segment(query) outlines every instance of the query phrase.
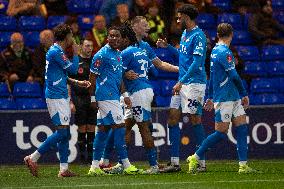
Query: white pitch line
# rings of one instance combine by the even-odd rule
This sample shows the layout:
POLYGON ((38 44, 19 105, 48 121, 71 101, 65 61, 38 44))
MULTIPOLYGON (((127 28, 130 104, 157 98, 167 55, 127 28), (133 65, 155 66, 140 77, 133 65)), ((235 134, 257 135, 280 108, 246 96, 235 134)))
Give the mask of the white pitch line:
POLYGON ((248 180, 230 181, 226 180, 212 181, 201 181, 181 182, 177 182, 155 183, 150 182, 134 183, 129 183, 113 184, 115 183, 109 184, 104 184, 84 185, 74 185, 48 186, 41 186, 21 187, 5 187, 1 189, 27 189, 46 188, 71 188, 78 187, 93 187, 91 188, 103 187, 130 186, 134 186, 153 185, 174 185, 193 184, 197 184, 216 183, 241 183, 260 182, 284 182, 284 179, 273 180, 263 179, 260 179, 256 180, 248 180))

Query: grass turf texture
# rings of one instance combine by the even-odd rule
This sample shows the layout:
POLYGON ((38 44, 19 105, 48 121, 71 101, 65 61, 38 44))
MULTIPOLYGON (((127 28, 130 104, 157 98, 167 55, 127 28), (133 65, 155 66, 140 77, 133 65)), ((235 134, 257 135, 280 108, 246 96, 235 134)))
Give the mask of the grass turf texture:
MULTIPOLYGON (((241 175, 237 174, 238 166, 236 161, 207 161, 207 172, 194 175, 186 173, 187 169, 187 165, 184 161, 182 164, 182 172, 178 173, 151 175, 135 175, 131 176, 127 175, 110 175, 106 176, 90 177, 86 175, 90 166, 84 165, 85 166, 71 164, 70 167, 72 171, 80 174, 80 177, 68 178, 57 178, 59 165, 39 165, 39 178, 32 177, 25 166, 0 166, 0 188, 22 188, 26 189, 31 188, 82 188, 121 188, 125 189, 130 188, 157 189, 161 188, 165 189, 182 188, 236 188, 256 188, 260 189, 269 188, 284 188, 284 160, 252 160, 249 165, 258 170, 262 171, 262 173, 241 175)), ((135 165, 139 168, 145 168, 147 167, 145 162, 136 162, 135 165)))

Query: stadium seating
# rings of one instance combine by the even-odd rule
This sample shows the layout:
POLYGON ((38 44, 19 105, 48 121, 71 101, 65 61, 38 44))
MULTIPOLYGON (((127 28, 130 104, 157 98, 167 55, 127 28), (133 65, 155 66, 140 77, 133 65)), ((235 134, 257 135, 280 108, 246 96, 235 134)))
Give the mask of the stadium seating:
POLYGON ((284 98, 283 94, 258 94, 256 95, 251 95, 250 98, 250 104, 253 105, 268 105, 279 104, 283 104, 284 102, 284 98))
POLYGON ((81 30, 88 30, 92 29, 93 25, 93 23, 94 15, 79 15, 78 18, 78 24, 81 30))
POLYGON ((268 75, 267 64, 264 62, 245 62, 244 71, 245 74, 256 76, 264 76, 268 75))
POLYGON ((197 19, 197 22, 199 27, 206 30, 209 29, 216 29, 216 20, 214 15, 213 14, 209 14, 203 13, 201 15, 200 13, 197 19))
POLYGON ((178 82, 175 80, 160 80, 160 82, 161 86, 162 86, 160 95, 163 96, 172 96, 172 92, 174 85, 178 82))
POLYGON ((53 28, 59 24, 64 23, 66 19, 66 17, 64 16, 49 16, 47 22, 47 27, 48 29, 52 29, 53 28))
POLYGON ((12 98, 0 98, 0 110, 16 110, 17 108, 17 106, 15 102, 12 98))
POLYGON ((249 32, 248 32, 244 30, 238 30, 234 31, 234 34, 232 42, 233 45, 248 45, 252 44, 252 40, 250 35, 249 32))
POLYGON ((46 28, 45 20, 44 17, 38 16, 21 16, 19 19, 19 29, 22 31, 40 31, 46 28))
POLYGON ((6 83, 2 82, 0 82, 0 97, 9 97, 11 95, 9 91, 8 86, 6 83))
POLYGON ((168 107, 170 104, 171 96, 163 97, 165 96, 156 96, 156 103, 158 107, 168 107))
MULTIPOLYGON (((95 6, 97 2, 95 1, 97 0, 70 0, 68 1, 67 2, 67 7, 70 12, 80 14, 93 14, 97 13, 99 7, 95 6)), ((99 1, 98 3, 100 3, 99 1)))
POLYGON ((284 46, 276 45, 273 45, 269 46, 263 47, 262 52, 262 56, 263 60, 269 61, 270 60, 279 60, 283 59, 284 61, 284 46))
POLYGON ((20 110, 39 109, 46 109, 47 107, 44 99, 38 98, 17 98, 16 100, 17 108, 20 110))
POLYGON ((272 0, 272 5, 273 9, 278 10, 284 10, 284 1, 282 0, 272 0))
POLYGON ((284 24, 284 8, 283 11, 276 11, 273 15, 276 20, 278 20, 278 22, 281 22, 279 23, 284 24))
POLYGON ((166 48, 154 48, 154 50, 157 56, 158 57, 163 61, 171 63, 175 65, 178 65, 178 60, 177 58, 179 57, 175 57, 175 55, 170 52, 172 51, 170 51, 166 48))
POLYGON ((230 1, 226 0, 214 0, 213 3, 213 5, 218 7, 222 10, 225 11, 229 11, 231 9, 231 5, 230 1))
POLYGON ((13 92, 13 96, 16 97, 41 97, 42 95, 42 91, 39 83, 37 82, 30 83, 26 82, 17 82, 14 86, 13 92))
POLYGON ((10 43, 10 37, 12 33, 13 32, 0 32, 0 48, 4 48, 3 49, 7 47, 10 43))
POLYGON ((8 7, 8 0, 0 0, 0 15, 3 14, 5 14, 8 7))
POLYGON ((217 21, 218 25, 220 23, 226 22, 224 23, 230 23, 233 27, 235 29, 239 29, 237 30, 243 29, 243 25, 242 18, 240 14, 233 14, 226 13, 218 15, 218 19, 217 21))
POLYGON ((39 37, 40 33, 38 32, 22 32, 24 38, 25 44, 26 45, 31 48, 33 49, 39 45, 40 43, 40 39, 39 37))
POLYGON ((216 29, 214 30, 209 30, 205 31, 206 35, 207 33, 209 37, 212 42, 215 42, 217 36, 217 32, 216 29))
POLYGON ((236 50, 237 49, 239 54, 242 59, 242 60, 247 61, 258 61, 260 59, 260 55, 257 47, 255 46, 236 46, 236 50))
POLYGON ((150 82, 153 88, 154 94, 156 96, 160 94, 161 92, 161 88, 160 81, 158 80, 150 80, 150 82))
POLYGON ((257 79, 253 79, 251 82, 251 92, 256 94, 257 93, 277 93, 278 91, 278 87, 277 85, 279 81, 279 79, 263 78, 259 78, 257 79))
POLYGON ((267 68, 268 67, 270 68, 268 69, 267 70, 269 74, 269 75, 274 76, 284 76, 284 61, 274 61, 276 62, 272 62, 266 63, 268 64, 267 68))
POLYGON ((17 22, 16 18, 8 16, 0 16, 0 31, 13 31, 13 32, 17 30, 17 22))

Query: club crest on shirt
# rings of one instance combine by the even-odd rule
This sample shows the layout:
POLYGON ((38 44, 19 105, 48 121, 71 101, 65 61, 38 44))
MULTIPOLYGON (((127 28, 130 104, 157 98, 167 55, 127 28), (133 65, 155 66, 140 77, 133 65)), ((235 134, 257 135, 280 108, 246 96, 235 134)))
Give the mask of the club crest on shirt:
POLYGON ((119 63, 120 61, 121 60, 119 56, 118 55, 117 59, 119 63))
POLYGON ((97 59, 94 64, 94 67, 99 67, 101 65, 101 61, 98 59, 97 59))
POLYGON ((186 41, 186 37, 184 35, 183 40, 184 41, 186 41))
POLYGON ((227 60, 230 64, 232 61, 232 57, 229 53, 229 55, 227 55, 227 60))

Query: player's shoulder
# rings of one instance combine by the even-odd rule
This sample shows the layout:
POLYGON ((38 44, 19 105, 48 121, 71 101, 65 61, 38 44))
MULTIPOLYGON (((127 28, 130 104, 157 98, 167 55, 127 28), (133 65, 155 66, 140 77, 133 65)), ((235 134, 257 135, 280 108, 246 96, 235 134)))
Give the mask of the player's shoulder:
POLYGON ((57 45, 52 45, 47 52, 47 54, 51 56, 62 52, 60 48, 59 49, 57 45))
POLYGON ((193 35, 193 38, 198 39, 206 40, 206 36, 202 29, 201 29, 198 27, 195 31, 193 35))

